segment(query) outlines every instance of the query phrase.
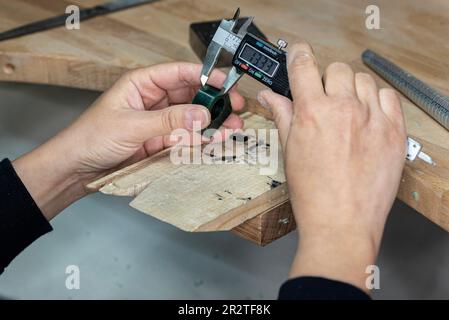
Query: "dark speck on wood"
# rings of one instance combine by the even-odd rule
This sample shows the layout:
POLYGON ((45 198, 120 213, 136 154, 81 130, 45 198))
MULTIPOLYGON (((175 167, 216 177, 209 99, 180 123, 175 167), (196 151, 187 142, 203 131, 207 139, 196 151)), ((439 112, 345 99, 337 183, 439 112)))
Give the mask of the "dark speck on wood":
POLYGON ((235 134, 232 135, 232 140, 240 142, 247 142, 249 138, 247 135, 235 134))
POLYGON ((261 147, 266 147, 266 148, 270 147, 270 144, 269 143, 265 143, 261 142, 262 143, 257 142, 255 145, 256 147, 263 146, 261 147))
POLYGON ((266 183, 269 185, 270 185, 271 189, 273 189, 277 187, 282 184, 282 183, 276 180, 272 179, 271 182, 266 183))
POLYGON ((226 157, 228 156, 222 156, 221 160, 224 161, 231 160, 235 160, 236 158, 235 154, 234 156, 230 157, 231 156, 226 157))

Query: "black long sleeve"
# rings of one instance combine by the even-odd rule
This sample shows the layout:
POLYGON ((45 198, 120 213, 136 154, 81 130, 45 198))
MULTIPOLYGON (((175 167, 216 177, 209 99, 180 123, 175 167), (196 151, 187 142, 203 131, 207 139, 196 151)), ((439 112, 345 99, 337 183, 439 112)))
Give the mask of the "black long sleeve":
POLYGON ((9 160, 6 159, 0 162, 0 275, 4 270, 15 257, 35 240, 53 229, 41 212, 15 171, 9 160))
POLYGON ((368 295, 360 289, 347 283, 342 282, 319 277, 298 277, 287 281, 283 284, 278 295, 280 300, 371 300, 370 296, 368 295))

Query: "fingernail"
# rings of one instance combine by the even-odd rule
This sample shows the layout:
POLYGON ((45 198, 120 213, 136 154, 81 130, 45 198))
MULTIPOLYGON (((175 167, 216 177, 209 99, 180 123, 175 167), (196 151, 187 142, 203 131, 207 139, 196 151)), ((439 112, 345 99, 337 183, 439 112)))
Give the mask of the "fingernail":
POLYGON ((287 64, 290 65, 295 59, 299 59, 302 61, 311 60, 309 59, 314 59, 314 54, 303 50, 294 50, 294 51, 289 53, 287 56, 287 64))
POLYGON ((257 99, 260 105, 266 109, 271 110, 271 108, 268 104, 268 103, 264 97, 263 98, 262 92, 259 92, 257 96, 257 99))
POLYGON ((208 124, 210 115, 208 111, 204 108, 193 107, 193 108, 188 109, 185 116, 186 122, 186 128, 190 130, 192 130, 197 127, 199 126, 198 130, 199 129, 204 129, 208 124))

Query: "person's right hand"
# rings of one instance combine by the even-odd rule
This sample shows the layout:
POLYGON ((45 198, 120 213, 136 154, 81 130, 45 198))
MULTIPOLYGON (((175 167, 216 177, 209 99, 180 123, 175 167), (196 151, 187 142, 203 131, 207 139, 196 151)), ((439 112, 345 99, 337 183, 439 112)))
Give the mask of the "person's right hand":
POLYGON ((301 43, 292 47, 288 54, 288 70, 293 101, 269 91, 262 91, 258 97, 261 104, 271 108, 278 128, 285 157, 286 173, 293 209, 301 238, 298 251, 290 276, 320 276, 351 283, 365 290, 366 267, 375 262, 387 216, 391 208, 397 192, 406 155, 406 129, 399 96, 391 89, 378 89, 374 80, 369 74, 359 73, 355 74, 347 64, 333 63, 326 70, 322 81, 312 49, 307 43, 301 43))

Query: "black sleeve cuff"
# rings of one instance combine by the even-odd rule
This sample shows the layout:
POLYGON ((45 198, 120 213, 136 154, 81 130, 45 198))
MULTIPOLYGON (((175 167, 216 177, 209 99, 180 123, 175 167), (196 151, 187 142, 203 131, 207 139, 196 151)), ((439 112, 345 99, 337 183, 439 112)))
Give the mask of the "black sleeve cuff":
POLYGON ((48 232, 52 231, 52 227, 43 215, 17 174, 14 169, 11 163, 8 159, 4 159, 0 164, 0 275, 11 261, 23 250, 38 238, 48 232))
POLYGON ((368 295, 360 289, 352 285, 346 283, 323 278, 317 277, 299 277, 287 281, 281 286, 278 299, 281 300, 371 300, 370 296, 368 295))

